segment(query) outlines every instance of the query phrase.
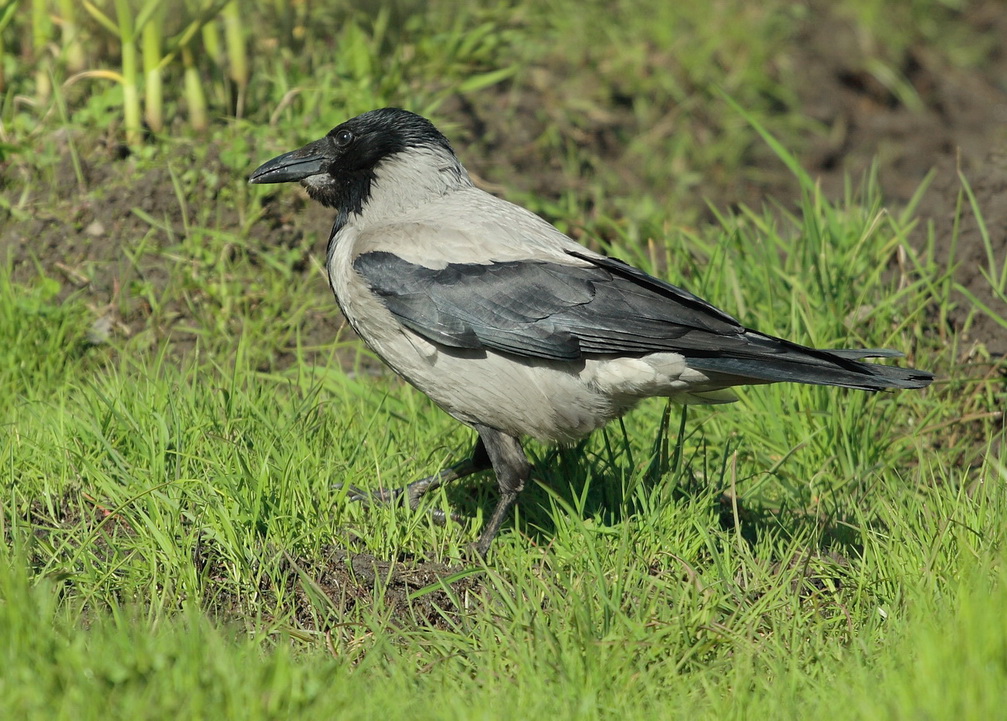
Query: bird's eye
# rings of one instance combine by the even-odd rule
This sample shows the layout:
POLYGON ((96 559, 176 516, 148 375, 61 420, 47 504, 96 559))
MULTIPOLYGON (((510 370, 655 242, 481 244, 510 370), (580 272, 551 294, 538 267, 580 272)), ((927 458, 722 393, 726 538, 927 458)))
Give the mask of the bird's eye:
POLYGON ((341 148, 345 148, 354 140, 354 136, 352 132, 345 129, 343 129, 334 134, 334 140, 337 146, 341 148))

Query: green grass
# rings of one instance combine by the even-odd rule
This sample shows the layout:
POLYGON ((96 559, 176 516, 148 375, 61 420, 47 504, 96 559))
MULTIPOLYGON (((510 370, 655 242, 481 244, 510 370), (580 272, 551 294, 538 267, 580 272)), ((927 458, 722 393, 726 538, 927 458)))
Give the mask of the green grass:
MULTIPOLYGON (((23 371, 6 379, 3 511, 4 552, 0 636, 5 638, 2 683, 6 707, 20 716, 344 717, 498 718, 543 713, 566 718, 678 715, 804 718, 818 711, 839 717, 960 718, 994 714, 1007 669, 1007 628, 1002 621, 1006 469, 993 449, 1004 438, 990 407, 961 448, 941 449, 943 423, 956 423, 961 393, 981 404, 981 387, 946 375, 928 392, 872 395, 789 386, 749 390, 735 406, 690 409, 682 427, 678 408, 662 431, 663 405, 655 400, 569 452, 532 445, 538 483, 523 496, 515 524, 499 538, 492 562, 469 577, 467 590, 446 591, 438 623, 387 606, 382 582, 348 607, 317 592, 308 565, 331 544, 389 559, 409 553, 474 568, 458 558, 476 530, 464 525, 435 526, 426 514, 348 504, 333 483, 395 484, 432 471, 465 452, 470 436, 413 390, 389 378, 344 374, 335 359, 262 373, 248 362, 255 336, 241 335, 234 353, 178 363, 152 351, 116 354, 79 344, 88 316, 73 300, 54 304, 41 283, 35 290, 4 284, 1 306, 30 314, 30 335, 19 312, 3 316, 10 357, 23 371), (283 573, 284 558, 295 558, 306 575, 283 573)), ((709 298, 745 298, 739 314, 780 332, 813 342, 919 347, 912 362, 941 370, 953 361, 946 349, 927 347, 923 313, 933 279, 896 294, 878 270, 901 231, 872 204, 838 209, 812 196, 796 226, 749 213, 702 237, 669 237, 668 253, 710 254, 694 282, 709 298)), ((493 494, 452 489, 439 499, 471 512, 486 509, 493 494)), ((413 596, 445 591, 435 582, 413 596)))
MULTIPOLYGON (((789 153, 810 130, 789 109, 785 78, 765 71, 792 29, 793 7, 736 3, 657 5, 651 15, 558 1, 471 9, 402 7, 384 19, 317 8, 302 51, 255 52, 245 119, 221 119, 206 139, 158 138, 116 165, 95 151, 95 132, 115 125, 116 86, 63 87, 55 64, 58 110, 13 102, 37 77, 20 56, 3 56, 9 89, 0 106, 5 172, 0 204, 3 223, 31 232, 35 261, 5 250, 0 280, 0 699, 9 718, 434 718, 997 718, 1007 689, 1007 541, 1002 380, 995 369, 961 364, 962 351, 941 326, 952 300, 951 259, 907 244, 915 208, 888 213, 872 177, 839 203, 823 199, 789 153), (393 376, 326 318, 336 313, 314 254, 328 226, 285 229, 300 212, 291 188, 276 199, 244 182, 250 168, 360 110, 393 101, 437 115, 449 100, 528 88, 537 62, 567 72, 534 149, 555 155, 571 185, 550 195, 511 194, 592 243, 693 290, 759 329, 818 346, 896 347, 939 377, 926 391, 877 394, 794 386, 743 389, 736 405, 684 410, 655 399, 570 450, 528 443, 537 472, 484 566, 463 556, 494 499, 491 478, 480 477, 437 493, 427 505, 460 510, 474 521, 437 526, 428 513, 347 503, 345 485, 394 486, 435 471, 468 453, 473 435, 393 376), (698 226, 686 204, 703 178, 740 172, 754 144, 793 169, 803 193, 766 210, 741 207, 698 226), (641 173, 634 187, 575 142, 583 117, 613 102, 606 92, 637 98, 627 112, 653 135, 618 139, 641 173), (113 261, 87 256, 88 205, 125 206, 113 261), (119 287, 105 289, 102 264, 115 266, 119 287), (89 181, 87 163, 121 172, 89 181), (663 125, 660 109, 672 102, 681 114, 663 125), (145 205, 145 187, 168 199, 145 205), (369 568, 365 554, 396 567, 369 568)), ((926 16, 932 6, 855 2, 846 9, 873 38, 893 15, 926 16)), ((990 256, 989 281, 1002 292, 1007 259, 990 256)), ((965 66, 973 56, 945 50, 965 66)), ((27 30, 19 13, 9 28, 27 30)))

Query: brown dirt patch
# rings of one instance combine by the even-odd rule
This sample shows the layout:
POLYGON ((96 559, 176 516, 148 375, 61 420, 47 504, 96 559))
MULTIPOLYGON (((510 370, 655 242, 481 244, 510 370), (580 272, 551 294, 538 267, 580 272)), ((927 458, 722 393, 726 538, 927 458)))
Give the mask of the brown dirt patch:
POLYGON ((917 247, 923 247, 931 224, 938 258, 946 260, 954 253, 957 263, 953 273, 954 281, 967 291, 968 295, 959 290, 952 292, 955 303, 948 317, 954 329, 960 331, 967 350, 974 343, 982 344, 993 356, 1007 356, 1007 329, 974 303, 969 294, 1002 320, 1007 320, 1007 302, 995 290, 989 279, 1002 271, 1007 260, 1007 142, 1001 149, 989 152, 984 158, 945 158, 937 165, 934 183, 924 197, 921 224, 915 236, 917 247), (962 175, 973 192, 989 241, 988 249, 984 240, 982 227, 963 189, 962 175), (956 230, 956 206, 960 197, 962 205, 956 230), (989 260, 991 254, 993 259, 993 269, 989 260))
MULTIPOLYGON (((53 139, 61 160, 50 170, 13 165, 0 166, 0 189, 25 185, 37 194, 28 201, 29 218, 0 226, 0 258, 10 259, 14 281, 24 283, 34 280, 40 270, 63 283, 60 297, 82 296, 95 314, 95 321, 108 323, 118 337, 132 337, 145 331, 151 345, 167 341, 174 356, 182 358, 195 346, 193 307, 201 298, 170 296, 155 312, 147 297, 161 298, 173 271, 162 252, 169 250, 169 243, 185 236, 185 219, 205 208, 212 208, 217 226, 239 232, 240 224, 236 208, 218 199, 233 182, 235 171, 221 160, 218 149, 180 142, 173 148, 172 167, 177 174, 193 166, 201 171, 181 183, 182 199, 174 189, 171 170, 162 164, 137 173, 134 160, 102 139, 78 135, 72 138, 61 130, 53 139), (79 157, 80 177, 71 160, 71 141, 79 157), (152 218, 161 225, 154 230, 147 218, 152 218)), ((311 256, 324 257, 324 233, 331 223, 329 212, 296 193, 265 198, 262 215, 228 252, 246 255, 254 265, 261 250, 279 247, 302 250, 293 270, 310 276, 319 294, 329 294, 326 283, 312 263, 311 256)), ((302 339, 307 346, 331 343, 341 324, 337 311, 325 317, 311 318, 302 330, 302 339)), ((277 365, 289 365, 289 359, 278 353, 277 365)))
POLYGON ((326 547, 308 557, 297 556, 282 550, 263 548, 256 553, 252 575, 258 579, 258 584, 237 585, 229 579, 229 560, 219 553, 215 542, 209 539, 200 546, 195 560, 208 580, 203 604, 211 613, 225 620, 254 617, 257 609, 269 608, 273 618, 284 626, 311 633, 320 632, 349 643, 371 632, 370 623, 407 632, 416 628, 456 629, 482 602, 482 573, 476 568, 454 567, 405 554, 391 560, 380 559, 370 554, 333 546, 326 547))
POLYGON ((324 630, 355 615, 353 611, 367 611, 378 601, 392 624, 401 627, 429 627, 447 629, 458 624, 474 605, 481 604, 480 593, 482 589, 479 572, 468 574, 461 569, 410 557, 387 561, 365 553, 352 553, 340 548, 326 548, 321 557, 298 562, 286 555, 279 571, 287 576, 285 580, 297 589, 294 595, 294 615, 300 627, 312 630, 324 630))
MULTIPOLYGON (((482 602, 482 574, 477 566, 452 566, 407 555, 388 560, 330 545, 309 557, 297 557, 285 551, 262 547, 254 556, 250 577, 258 579, 258 585, 241 586, 231 580, 233 560, 221 552, 215 540, 206 537, 199 542, 191 560, 207 580, 204 606, 221 619, 256 618, 256 609, 269 608, 282 624, 309 632, 324 632, 353 639, 368 621, 379 621, 405 631, 418 627, 454 629, 482 602)), ((132 545, 137 533, 124 517, 84 493, 73 493, 61 498, 30 502, 19 522, 30 528, 37 543, 26 548, 28 562, 37 569, 44 569, 52 579, 71 586, 79 583, 84 556, 96 558, 102 565, 123 566, 136 561, 145 550, 132 545), (76 537, 84 547, 68 541, 76 537)), ((11 528, 4 526, 1 542, 12 544, 11 528)), ((140 563, 157 563, 152 558, 140 563)))
MULTIPOLYGON (((1007 260, 1007 56, 1002 44, 990 53, 986 64, 969 71, 951 66, 928 47, 912 47, 890 61, 910 85, 922 105, 911 108, 869 72, 864 43, 850 24, 820 3, 814 3, 816 21, 807 23, 798 41, 796 62, 804 69, 799 93, 806 113, 829 128, 825 137, 817 141, 806 155, 805 166, 820 179, 826 195, 840 198, 845 176, 860 178, 876 161, 884 198, 895 209, 908 203, 931 171, 934 179, 920 201, 919 224, 910 239, 917 249, 925 249, 931 225, 938 261, 948 261, 953 247, 958 263, 953 279, 1002 318, 1007 319, 1007 303, 996 296, 980 268, 988 268, 987 252, 976 217, 966 200, 956 238, 956 212, 962 187, 959 170, 971 186, 989 233, 990 248, 1001 269, 1007 260)), ((953 331, 965 331, 964 341, 982 343, 993 355, 1007 355, 1007 329, 982 312, 976 314, 973 302, 956 291, 957 304, 950 316, 953 331)), ((959 18, 964 31, 1007 37, 1007 17, 998 1, 974 3, 959 18)))

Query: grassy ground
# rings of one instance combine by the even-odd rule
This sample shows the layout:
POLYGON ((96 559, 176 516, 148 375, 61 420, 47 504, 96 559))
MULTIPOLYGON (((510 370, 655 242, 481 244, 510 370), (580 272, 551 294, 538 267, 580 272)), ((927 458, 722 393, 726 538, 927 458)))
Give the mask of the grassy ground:
MULTIPOLYGON (((839 198, 825 198, 791 153, 821 132, 798 111, 787 50, 806 11, 792 5, 657 3, 647 12, 556 0, 479 9, 401 3, 383 19, 309 6, 296 53, 264 10, 248 14, 254 63, 243 120, 218 121, 204 136, 167 132, 117 161, 117 86, 65 84, 55 63, 54 103, 29 104, 36 61, 4 55, 0 283, 0 694, 10 718, 795 718, 998 718, 1007 689, 1007 510, 1003 372, 947 321, 956 303, 955 245, 918 229, 919 203, 890 207, 872 175, 839 198), (654 400, 571 450, 529 444, 536 476, 485 565, 463 557, 494 497, 485 477, 446 490, 430 502, 473 516, 473 524, 434 525, 427 514, 349 504, 338 484, 396 485, 435 471, 466 454, 473 435, 386 372, 340 326, 316 258, 329 221, 290 190, 250 189, 244 179, 258 163, 319 134, 348 115, 391 102, 435 115, 482 177, 583 239, 698 292, 752 326, 816 346, 896 347, 939 378, 927 391, 881 394, 786 386, 743 390, 734 406, 683 409, 654 400), (757 205, 701 206, 702 186, 726 190, 768 172, 752 158, 770 158, 792 192, 757 205), (511 123, 479 130, 457 119, 499 102, 511 123), (544 159, 541 176, 521 166, 521 155, 544 159)), ((843 15, 866 36, 889 40, 870 66, 911 104, 911 87, 884 70, 903 49, 920 42, 958 68, 974 66, 986 40, 923 22, 947 5, 844 2, 843 15)), ((988 241, 987 284, 1003 298, 1007 259, 988 241)), ((996 306, 967 313, 1007 324, 996 306)), ((29 27, 20 9, 7 33, 29 27)))

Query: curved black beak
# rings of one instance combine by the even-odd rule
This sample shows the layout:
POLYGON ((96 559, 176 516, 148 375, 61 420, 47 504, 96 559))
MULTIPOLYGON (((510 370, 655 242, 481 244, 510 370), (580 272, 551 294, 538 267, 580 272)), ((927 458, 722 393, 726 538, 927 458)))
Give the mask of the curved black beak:
POLYGON ((331 160, 325 151, 330 151, 329 143, 327 138, 322 138, 303 147, 276 157, 259 166, 250 176, 249 182, 255 184, 263 184, 299 181, 310 176, 322 173, 331 160))

